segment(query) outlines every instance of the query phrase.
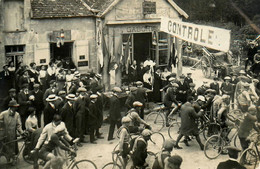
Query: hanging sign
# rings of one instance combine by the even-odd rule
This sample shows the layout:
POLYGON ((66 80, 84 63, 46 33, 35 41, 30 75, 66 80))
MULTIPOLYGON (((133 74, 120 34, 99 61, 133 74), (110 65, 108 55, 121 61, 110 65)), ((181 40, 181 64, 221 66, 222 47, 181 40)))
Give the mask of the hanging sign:
POLYGON ((231 34, 231 31, 229 30, 224 29, 210 26, 199 25, 172 19, 163 17, 161 19, 161 26, 160 30, 183 40, 207 47, 217 50, 226 52, 229 51, 231 34))
POLYGON ((156 2, 144 1, 142 5, 143 5, 143 13, 144 15, 149 14, 155 14, 156 12, 156 2))

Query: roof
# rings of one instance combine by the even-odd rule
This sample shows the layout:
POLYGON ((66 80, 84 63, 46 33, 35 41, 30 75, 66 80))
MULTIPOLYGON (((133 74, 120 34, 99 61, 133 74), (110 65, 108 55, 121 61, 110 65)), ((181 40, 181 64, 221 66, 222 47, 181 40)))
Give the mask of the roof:
POLYGON ((71 17, 78 17, 89 16, 93 16, 93 14, 89 9, 89 7, 82 1, 84 0, 31 0, 32 18, 52 18, 71 17))
MULTIPOLYGON (((115 5, 121 1, 122 0, 83 0, 89 7, 93 9, 98 10, 100 11, 100 15, 102 16, 106 15, 109 11, 113 9, 114 6, 117 6, 115 5)), ((172 0, 166 0, 178 13, 186 18, 188 18, 188 14, 184 11, 172 0)))

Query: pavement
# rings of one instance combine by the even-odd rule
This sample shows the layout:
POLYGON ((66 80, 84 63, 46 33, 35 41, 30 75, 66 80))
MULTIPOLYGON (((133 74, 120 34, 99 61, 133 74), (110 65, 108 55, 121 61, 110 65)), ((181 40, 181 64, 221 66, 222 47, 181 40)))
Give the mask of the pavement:
MULTIPOLYGON (((117 138, 111 141, 107 141, 107 137, 109 125, 105 123, 102 127, 100 132, 103 132, 104 139, 98 139, 96 144, 84 143, 82 148, 81 146, 77 153, 77 160, 88 159, 92 161, 96 164, 98 169, 100 169, 107 163, 112 161, 112 157, 111 153, 118 142, 117 138)), ((195 139, 188 143, 190 143, 190 147, 186 147, 183 143, 178 144, 184 149, 174 149, 171 154, 178 154, 183 158, 183 162, 181 168, 184 169, 216 169, 219 162, 224 161, 228 159, 228 155, 221 155, 217 158, 213 160, 210 160, 206 158, 203 151, 201 151, 195 139)), ((194 70, 189 69, 184 67, 183 72, 185 74, 191 71, 193 80, 197 87, 201 85, 204 80, 211 82, 211 79, 205 79, 200 69, 194 70)), ((20 159, 17 165, 13 167, 0 166, 1 169, 7 168, 14 169, 28 169, 32 168, 32 166, 23 161, 20 156, 20 159)), ((152 146, 150 142, 149 145, 148 150, 155 153, 159 151, 158 147, 152 146)), ((169 137, 167 131, 168 128, 164 127, 161 132, 167 140, 169 137)), ((177 133, 178 129, 176 128, 173 135, 174 139, 176 139, 178 135, 177 133)), ((201 136, 202 142, 205 143, 203 136, 201 136)), ((82 168, 92 169, 86 166, 85 166, 82 168)), ((89 136, 86 136, 86 140, 89 140, 89 136)))

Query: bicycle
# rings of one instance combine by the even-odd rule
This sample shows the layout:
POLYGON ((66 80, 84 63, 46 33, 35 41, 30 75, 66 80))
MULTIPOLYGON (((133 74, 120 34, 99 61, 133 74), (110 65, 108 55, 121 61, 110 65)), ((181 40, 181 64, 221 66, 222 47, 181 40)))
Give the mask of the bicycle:
MULTIPOLYGON (((76 153, 74 154, 68 152, 68 157, 65 158, 64 161, 70 161, 70 162, 67 166, 66 168, 69 169, 85 169, 83 168, 92 169, 97 169, 97 167, 94 162, 90 161, 92 160, 85 159, 77 161, 76 158, 77 154, 76 153)), ((81 139, 77 138, 73 141, 72 149, 76 152, 78 151, 76 150, 78 150, 76 145, 79 141, 81 139)), ((33 155, 36 155, 34 149, 32 152, 33 155)))
POLYGON ((233 141, 233 145, 236 147, 240 148, 240 141, 237 134, 238 133, 237 129, 238 127, 236 124, 235 129, 237 130, 235 130, 232 135, 232 130, 235 127, 231 128, 226 127, 228 128, 222 129, 220 126, 220 130, 219 134, 215 135, 213 135, 207 139, 207 140, 204 146, 204 152, 205 156, 209 159, 214 159, 218 157, 221 153, 223 153, 227 152, 226 147, 231 145, 232 140, 233 141), (229 138, 228 136, 231 134, 231 135, 229 138))
POLYGON ((251 142, 248 148, 243 151, 239 159, 240 164, 246 166, 244 167, 249 168, 253 167, 253 169, 255 169, 258 161, 260 161, 260 153, 258 147, 260 138, 260 134, 258 133, 254 133, 249 137, 254 139, 251 139, 251 142))
POLYGON ((152 112, 147 115, 145 120, 148 124, 152 126, 154 131, 158 131, 158 132, 162 130, 162 129, 165 125, 166 121, 165 122, 165 117, 164 117, 166 112, 165 112, 167 109, 164 104, 165 103, 159 103, 152 111, 152 112))
POLYGON ((16 164, 19 158, 20 154, 22 154, 22 156, 25 162, 30 163, 28 164, 33 164, 32 155, 31 157, 30 150, 31 152, 30 145, 32 143, 30 143, 28 135, 24 136, 15 140, 7 142, 4 142, 4 141, 7 137, 8 136, 4 136, 1 140, 0 145, 0 157, 3 156, 7 159, 7 153, 5 152, 8 148, 8 144, 14 143, 18 142, 23 141, 23 143, 20 149, 18 149, 18 153, 14 158, 14 165, 16 164))
MULTIPOLYGON (((159 132, 153 132, 152 136, 151 134, 150 142, 153 144, 148 144, 148 145, 147 149, 151 149, 157 152, 161 150, 163 147, 165 140, 164 136, 159 132)), ((112 161, 117 164, 118 164, 117 161, 118 161, 117 157, 118 155, 117 151, 119 151, 118 148, 119 148, 119 144, 117 144, 114 148, 112 152, 112 161)), ((131 139, 136 139, 139 135, 139 133, 131 133, 130 135, 131 139)), ((120 161, 120 166, 123 166, 123 161, 122 159, 118 160, 120 161)), ((156 155, 153 152, 149 151, 148 151, 149 153, 147 154, 154 155, 152 154, 156 155)))

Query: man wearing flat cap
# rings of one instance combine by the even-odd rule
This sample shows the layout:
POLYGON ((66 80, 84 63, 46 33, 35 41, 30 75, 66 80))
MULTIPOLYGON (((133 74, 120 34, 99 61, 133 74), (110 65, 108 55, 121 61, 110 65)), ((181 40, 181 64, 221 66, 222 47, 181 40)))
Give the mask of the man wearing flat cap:
POLYGON ((38 126, 41 127, 41 115, 44 108, 43 96, 44 92, 43 94, 42 90, 40 90, 40 85, 38 84, 34 84, 33 86, 33 90, 31 94, 34 95, 35 98, 34 99, 32 102, 33 107, 36 109, 36 116, 38 120, 38 126))
POLYGON ((99 127, 98 124, 98 110, 96 104, 96 100, 97 102, 98 95, 94 94, 93 94, 91 95, 90 96, 90 102, 88 108, 89 106, 89 109, 88 124, 90 135, 90 143, 95 144, 97 144, 95 137, 95 132, 98 128, 99 127))
POLYGON ((192 73, 187 73, 187 75, 184 79, 184 83, 188 85, 190 88, 189 84, 192 83, 193 83, 193 79, 191 77, 192 73))
MULTIPOLYGON (((76 137, 79 137, 81 143, 86 143, 86 141, 84 139, 84 134, 86 130, 86 123, 88 115, 88 111, 87 109, 88 105, 87 98, 87 91, 86 89, 81 87, 82 88, 78 88, 77 92, 79 95, 77 99, 74 103, 73 107, 75 115, 76 127, 76 132, 75 130, 76 137)), ((81 144, 77 144, 80 146, 81 146, 81 144)))
POLYGON ((222 94, 226 94, 230 96, 232 95, 233 91, 233 85, 229 82, 231 82, 231 78, 228 76, 227 75, 224 79, 224 84, 223 82, 220 88, 220 89, 222 92, 222 94))
POLYGON ((174 155, 170 157, 165 159, 165 168, 163 169, 180 169, 180 167, 182 163, 183 160, 182 157, 181 157, 178 155, 174 155))
POLYGON ((146 91, 143 87, 143 83, 139 81, 137 83, 136 81, 137 87, 135 98, 135 101, 138 101, 142 103, 143 104, 140 114, 140 116, 143 120, 144 118, 144 114, 145 102, 147 95, 146 91))
POLYGON ((58 89, 56 88, 56 84, 55 80, 51 80, 49 83, 50 87, 47 89, 46 90, 43 96, 43 101, 46 106, 46 100, 49 95, 53 94, 58 95, 58 89))
POLYGON ((181 102, 184 103, 187 101, 187 90, 189 89, 189 85, 185 83, 184 84, 184 80, 185 76, 183 75, 181 75, 180 78, 179 82, 177 83, 179 86, 177 89, 178 93, 176 99, 181 102))
POLYGON ((12 88, 9 90, 9 95, 4 98, 2 103, 1 104, 1 111, 7 110, 9 106, 8 105, 11 100, 17 100, 16 91, 16 89, 12 88))
POLYGON ((241 150, 237 148, 232 146, 229 146, 225 148, 228 150, 229 160, 222 162, 219 163, 217 167, 217 169, 245 169, 247 168, 238 163, 237 158, 238 158, 238 154, 241 150))
MULTIPOLYGON (((6 140, 5 141, 7 142, 15 140, 17 135, 17 131, 21 134, 23 134, 21 119, 19 114, 17 111, 19 105, 15 100, 11 100, 8 105, 9 107, 9 109, 4 111, 0 113, 0 126, 1 126, 3 130, 0 131, 0 136, 1 138, 5 136, 6 136, 6 140)), ((17 150, 18 145, 17 142, 15 142, 5 145, 8 147, 3 151, 6 151, 6 156, 8 163, 12 159, 13 164, 15 164, 15 155, 17 155, 18 149, 17 150)))
POLYGON ((130 93, 129 93, 127 98, 125 102, 125 105, 129 111, 132 107, 133 109, 133 104, 135 100, 135 98, 137 87, 130 87, 130 93))
POLYGON ((113 94, 109 101, 110 108, 109 110, 110 120, 110 124, 108 137, 108 141, 115 139, 113 137, 115 126, 117 125, 118 130, 121 126, 121 107, 119 98, 118 94, 122 92, 122 90, 118 87, 114 87, 112 91, 113 91, 113 94))
POLYGON ((22 85, 22 89, 18 94, 18 103, 20 104, 19 108, 19 112, 21 117, 22 124, 22 128, 25 129, 25 122, 26 120, 29 115, 27 112, 27 111, 29 107, 32 103, 29 99, 30 93, 29 94, 28 84, 24 84, 22 85))

